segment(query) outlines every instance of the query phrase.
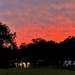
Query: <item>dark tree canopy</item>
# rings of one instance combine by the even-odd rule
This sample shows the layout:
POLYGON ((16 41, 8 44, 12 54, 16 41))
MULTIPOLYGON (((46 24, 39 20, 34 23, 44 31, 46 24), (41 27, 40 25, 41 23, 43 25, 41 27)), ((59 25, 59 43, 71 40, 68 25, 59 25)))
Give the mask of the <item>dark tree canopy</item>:
POLYGON ((34 44, 46 42, 47 41, 41 38, 36 38, 34 39, 33 37, 32 41, 34 44))
POLYGON ((14 47, 12 46, 16 46, 15 40, 16 34, 17 33, 12 34, 10 31, 9 27, 5 24, 0 23, 0 48, 6 46, 10 45, 10 46, 14 47))

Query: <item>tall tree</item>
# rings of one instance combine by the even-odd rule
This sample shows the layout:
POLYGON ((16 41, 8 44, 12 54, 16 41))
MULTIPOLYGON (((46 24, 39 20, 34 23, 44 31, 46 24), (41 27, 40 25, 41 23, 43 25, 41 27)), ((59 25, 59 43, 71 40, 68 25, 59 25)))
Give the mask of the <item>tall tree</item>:
POLYGON ((5 24, 0 23, 0 48, 11 46, 13 49, 15 45, 16 47, 15 36, 16 38, 16 33, 11 33, 9 27, 5 24))
POLYGON ((5 66, 7 66, 8 62, 9 59, 14 58, 13 51, 13 50, 17 48, 15 40, 16 34, 17 33, 11 33, 9 27, 5 24, 0 23, 0 65, 5 66))

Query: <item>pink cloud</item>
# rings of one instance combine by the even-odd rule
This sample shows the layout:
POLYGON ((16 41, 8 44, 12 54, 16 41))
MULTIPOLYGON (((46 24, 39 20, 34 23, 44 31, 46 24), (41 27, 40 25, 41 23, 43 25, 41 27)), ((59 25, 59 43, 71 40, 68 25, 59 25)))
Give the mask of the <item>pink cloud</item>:
POLYGON ((0 1, 1 3, 5 3, 6 7, 4 8, 5 7, 1 5, 2 8, 0 9, 2 10, 0 14, 0 19, 2 22, 7 24, 10 28, 12 32, 17 32, 17 37, 16 39, 19 45, 22 42, 27 42, 27 43, 31 41, 32 38, 36 38, 39 37, 43 38, 47 40, 52 39, 56 41, 60 41, 64 39, 65 38, 70 35, 74 35, 75 33, 75 25, 74 27, 75 23, 75 3, 74 3, 75 1, 73 1, 69 0, 67 3, 67 0, 63 2, 62 2, 58 0, 58 4, 51 2, 53 3, 47 2, 49 1, 45 2, 45 1, 35 5, 36 4, 32 4, 27 1, 28 0, 23 0, 23 2, 19 0, 15 0, 17 1, 13 0, 12 2, 9 0, 5 1, 5 2, 1 0, 0 1), (10 4, 8 6, 7 2, 9 1, 10 4))

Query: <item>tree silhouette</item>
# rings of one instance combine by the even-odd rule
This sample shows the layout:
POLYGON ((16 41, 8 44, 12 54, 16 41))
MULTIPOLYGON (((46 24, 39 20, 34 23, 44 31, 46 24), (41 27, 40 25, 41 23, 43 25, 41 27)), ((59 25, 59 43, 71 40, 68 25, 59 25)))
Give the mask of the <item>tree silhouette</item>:
POLYGON ((0 64, 4 66, 7 66, 9 59, 11 59, 15 56, 14 55, 12 50, 17 49, 16 42, 15 41, 16 33, 11 33, 9 27, 5 24, 0 23, 0 64))
POLYGON ((64 40, 61 44, 65 45, 64 46, 63 48, 65 48, 64 51, 65 49, 64 53, 67 53, 64 55, 68 57, 66 58, 75 59, 75 55, 74 57, 75 51, 75 37, 74 36, 70 36, 64 40))
POLYGON ((47 41, 45 40, 40 38, 32 39, 33 43, 29 44, 27 47, 27 51, 29 51, 28 55, 29 53, 28 57, 29 55, 31 59, 34 63, 39 60, 46 60, 46 63, 44 64, 53 65, 60 66, 61 65, 62 66, 65 60, 69 58, 72 60, 75 60, 75 55, 74 57, 75 51, 75 38, 73 35, 72 37, 70 36, 63 41, 59 43, 54 42, 56 41, 49 40, 51 41, 47 41))
POLYGON ((12 34, 11 32, 10 34, 10 30, 9 27, 5 24, 0 23, 0 48, 6 47, 10 46, 14 48, 13 46, 17 45, 16 44, 15 40, 14 42, 16 35, 16 33, 12 34))
POLYGON ((20 53, 22 58, 25 57, 27 57, 28 54, 26 48, 26 43, 21 43, 20 48, 20 53))

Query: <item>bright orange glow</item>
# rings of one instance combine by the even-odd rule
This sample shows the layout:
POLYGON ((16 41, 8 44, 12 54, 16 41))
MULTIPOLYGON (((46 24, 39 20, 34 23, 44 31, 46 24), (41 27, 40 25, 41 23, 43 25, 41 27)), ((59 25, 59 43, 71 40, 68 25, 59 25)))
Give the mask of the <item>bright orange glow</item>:
POLYGON ((19 32, 18 30, 16 41, 18 46, 22 43, 27 42, 25 43, 30 43, 33 38, 39 38, 39 37, 44 39, 48 41, 49 40, 53 40, 57 42, 63 41, 63 40, 69 36, 71 36, 75 34, 75 32, 74 27, 69 25, 68 27, 68 25, 64 27, 65 26, 59 26, 51 25, 47 27, 46 27, 43 29, 41 29, 38 25, 34 25, 33 27, 30 25, 26 26, 28 27, 19 28, 19 32))

